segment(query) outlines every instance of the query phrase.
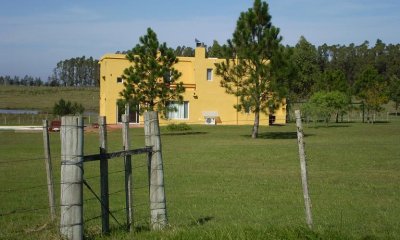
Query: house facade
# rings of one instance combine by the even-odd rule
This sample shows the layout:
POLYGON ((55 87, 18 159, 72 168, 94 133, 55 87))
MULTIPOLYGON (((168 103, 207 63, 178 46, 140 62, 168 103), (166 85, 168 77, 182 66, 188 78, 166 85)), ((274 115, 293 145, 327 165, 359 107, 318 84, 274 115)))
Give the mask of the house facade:
MULTIPOLYGON (((224 59, 212 58, 206 58, 206 50, 204 46, 198 46, 195 50, 195 57, 178 57, 179 61, 174 67, 183 74, 178 81, 182 81, 186 89, 184 95, 184 102, 180 104, 173 103, 178 111, 169 113, 167 119, 160 119, 160 124, 179 123, 184 122, 190 124, 213 124, 236 125, 249 125, 254 123, 254 113, 237 112, 233 106, 238 102, 238 98, 230 94, 226 93, 224 88, 220 86, 221 78, 215 74, 216 70, 215 64, 224 61, 224 59)), ((125 68, 129 67, 132 64, 126 59, 124 54, 105 54, 99 62, 100 66, 100 116, 107 116, 107 123, 114 124, 121 122, 121 116, 124 112, 123 106, 118 107, 117 101, 121 98, 119 94, 124 88, 122 76, 125 68)), ((272 122, 276 124, 285 124, 286 114, 286 106, 284 101, 275 112, 270 115, 260 114, 260 125, 268 125, 272 122)), ((134 124, 139 124, 143 123, 142 116, 134 112, 130 112, 130 122, 134 124)))

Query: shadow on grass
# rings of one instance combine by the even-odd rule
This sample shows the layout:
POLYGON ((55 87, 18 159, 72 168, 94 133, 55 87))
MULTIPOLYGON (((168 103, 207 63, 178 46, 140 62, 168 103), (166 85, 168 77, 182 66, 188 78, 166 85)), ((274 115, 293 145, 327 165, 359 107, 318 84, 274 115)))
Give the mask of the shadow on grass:
MULTIPOLYGON (((128 229, 126 224, 121 224, 123 225, 115 226, 110 226, 110 232, 104 234, 97 228, 94 230, 86 229, 84 239, 88 240, 92 240, 97 239, 102 236, 111 236, 114 234, 122 233, 124 232, 128 234, 128 229)), ((140 224, 133 227, 132 226, 132 231, 136 233, 146 232, 150 232, 151 231, 150 227, 148 223, 144 223, 146 224, 140 224)))
POLYGON ((214 217, 210 216, 205 216, 207 217, 202 217, 194 221, 189 225, 192 226, 196 226, 203 225, 210 221, 214 219, 214 217))
POLYGON ((169 136, 173 136, 188 135, 201 135, 209 133, 207 132, 195 132, 191 131, 193 132, 178 132, 162 133, 161 135, 169 136))
POLYGON ((147 232, 151 230, 149 225, 147 224, 140 224, 142 225, 138 225, 134 227, 134 231, 137 232, 142 232, 147 231, 147 232))
POLYGON ((263 139, 297 139, 297 133, 295 132, 262 132, 264 133, 259 133, 258 138, 263 139))
POLYGON ((375 121, 372 123, 368 123, 371 124, 387 124, 391 122, 388 121, 375 121))
MULTIPOLYGON (((258 139, 297 139, 297 132, 264 132, 258 134, 258 139)), ((305 137, 313 136, 315 134, 304 134, 304 138, 305 137)), ((251 135, 242 135, 242 136, 247 138, 251 138, 251 135)))
POLYGON ((318 129, 319 128, 346 128, 350 127, 349 125, 345 124, 346 125, 342 124, 338 124, 324 125, 316 125, 310 124, 305 126, 308 126, 306 127, 318 129))

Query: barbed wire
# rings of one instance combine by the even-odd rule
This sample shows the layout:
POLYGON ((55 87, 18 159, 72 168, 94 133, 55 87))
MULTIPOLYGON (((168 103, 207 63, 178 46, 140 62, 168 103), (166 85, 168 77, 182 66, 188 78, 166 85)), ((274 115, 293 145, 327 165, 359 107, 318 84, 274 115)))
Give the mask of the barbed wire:
MULTIPOLYGON (((144 165, 142 165, 136 166, 135 165, 131 168, 133 169, 146 168, 149 166, 146 164, 144 165)), ((146 160, 147 160, 147 159, 146 158, 146 160)))
POLYGON ((14 160, 4 161, 0 161, 0 165, 5 164, 14 164, 32 161, 44 160, 45 159, 42 155, 42 157, 29 158, 23 159, 14 160))
MULTIPOLYGON (((2 190, 0 192, 1 193, 18 192, 23 191, 45 187, 51 186, 51 184, 43 184, 34 186, 20 188, 16 189, 12 189, 2 190)), ((56 182, 58 183, 53 183, 56 184, 60 184, 60 182, 56 182)))
POLYGON ((87 223, 94 220, 101 218, 103 215, 99 215, 97 216, 96 216, 89 218, 84 219, 84 222, 87 223))
MULTIPOLYGON (((83 179, 83 183, 96 198, 100 203, 103 206, 101 207, 105 207, 103 202, 100 198, 94 191, 85 179, 83 179)), ((110 215, 117 223, 119 225, 122 227, 122 226, 112 213, 111 213, 109 208, 107 207, 106 209, 107 211, 110 215)))
MULTIPOLYGON (((13 209, 13 210, 8 212, 0 213, 0 217, 16 214, 31 212, 33 212, 43 210, 48 210, 52 208, 52 207, 47 206, 45 207, 29 208, 25 208, 13 209)), ((55 209, 62 207, 59 205, 57 205, 53 207, 57 208, 55 209)))

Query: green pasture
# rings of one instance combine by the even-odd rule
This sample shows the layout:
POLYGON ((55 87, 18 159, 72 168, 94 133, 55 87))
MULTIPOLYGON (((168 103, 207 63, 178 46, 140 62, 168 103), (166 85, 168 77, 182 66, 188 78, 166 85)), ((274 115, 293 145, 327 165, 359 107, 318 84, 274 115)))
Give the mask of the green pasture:
MULTIPOLYGON (((110 219, 112 230, 110 236, 101 236, 100 206, 92 194, 84 187, 84 210, 86 239, 400 239, 400 150, 400 120, 372 124, 350 123, 332 124, 328 127, 311 124, 304 127, 314 225, 313 231, 308 230, 305 221, 295 125, 261 127, 261 138, 254 140, 250 138, 251 126, 214 126, 194 125, 190 131, 172 132, 162 127, 162 137, 168 217, 170 226, 163 232, 149 232, 148 227, 149 213, 147 199, 147 184, 145 155, 133 158, 135 221, 135 232, 129 233, 125 232, 124 197, 123 186, 124 178, 122 158, 110 160, 110 207, 119 224, 114 219, 110 219)), ((43 158, 42 132, 25 132, 3 131, 0 135, 0 239, 59 239, 57 223, 51 223, 49 216, 45 169, 43 158)), ((50 133, 57 197, 59 204, 60 158, 60 133, 50 133)), ((85 177, 90 186, 99 194, 99 163, 85 163, 85 177)), ((86 131, 85 136, 85 155, 98 152, 98 133, 86 131)), ((108 133, 109 152, 122 150, 121 130, 113 130, 108 133)), ((132 148, 144 146, 143 128, 130 129, 132 148)))
POLYGON ((98 112, 99 106, 99 88, 92 87, 88 88, 78 87, 67 87, 25 86, 0 86, 0 109, 29 109, 38 110, 42 112, 52 112, 53 105, 62 98, 69 101, 81 103, 85 107, 85 111, 98 112))

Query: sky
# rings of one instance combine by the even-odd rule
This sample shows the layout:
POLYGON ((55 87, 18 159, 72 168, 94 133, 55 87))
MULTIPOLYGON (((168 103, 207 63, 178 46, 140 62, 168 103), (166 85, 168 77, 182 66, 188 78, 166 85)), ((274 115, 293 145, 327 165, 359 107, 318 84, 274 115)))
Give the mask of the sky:
MULTIPOLYGON (((195 47, 195 37, 210 46, 215 39, 222 44, 232 37, 239 14, 252 6, 254 0, 204 0, 200 1, 184 0, 148 0, 144 1, 128 0, 34 0, 17 0, 7 1, 3 0, 0 4, 0 76, 8 75, 21 77, 28 75, 46 80, 59 61, 75 57, 90 56, 99 59, 102 55, 130 49, 138 43, 139 37, 145 34, 149 26, 156 32, 160 42, 166 42, 169 47, 186 46, 195 47)), ((400 44, 400 0, 267 0, 273 25, 280 28, 283 44, 294 46, 302 35, 314 45, 319 46, 325 43, 347 45, 351 43, 360 44, 368 40, 372 47, 378 38, 387 44, 400 44)))

